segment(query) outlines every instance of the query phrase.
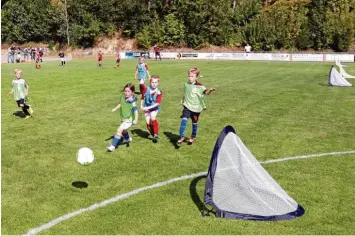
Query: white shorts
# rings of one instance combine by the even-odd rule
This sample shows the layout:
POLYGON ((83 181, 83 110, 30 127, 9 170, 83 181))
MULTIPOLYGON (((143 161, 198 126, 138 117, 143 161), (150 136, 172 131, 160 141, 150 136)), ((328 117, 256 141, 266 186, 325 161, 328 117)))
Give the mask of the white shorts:
POLYGON ((153 111, 149 111, 145 112, 145 118, 147 119, 151 119, 153 117, 154 119, 157 115, 159 111, 160 110, 155 110, 153 111))
POLYGON ((145 82, 145 78, 140 78, 138 79, 139 83, 140 84, 144 84, 145 82))
POLYGON ((61 58, 62 63, 64 60, 65 62, 65 58, 61 58))
POLYGON ((122 121, 119 127, 119 129, 126 130, 127 130, 132 126, 132 122, 122 121))

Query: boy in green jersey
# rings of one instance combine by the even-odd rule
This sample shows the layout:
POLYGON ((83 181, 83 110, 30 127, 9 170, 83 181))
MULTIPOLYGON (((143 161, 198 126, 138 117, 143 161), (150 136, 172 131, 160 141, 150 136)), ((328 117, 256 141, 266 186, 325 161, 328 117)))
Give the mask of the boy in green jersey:
POLYGON ((191 145, 195 140, 197 133, 198 127, 197 123, 199 118, 200 113, 206 108, 204 100, 204 95, 209 95, 213 91, 215 91, 215 88, 205 89, 207 88, 197 81, 200 73, 200 71, 198 68, 193 68, 188 71, 188 81, 184 85, 184 95, 181 101, 182 106, 183 104, 183 109, 181 117, 182 118, 179 131, 180 137, 176 144, 180 145, 185 139, 184 134, 188 119, 191 118, 192 122, 192 133, 191 137, 187 142, 191 145))
POLYGON ((29 90, 29 86, 24 79, 20 78, 22 77, 22 71, 19 69, 15 69, 15 77, 16 77, 12 82, 12 88, 10 92, 9 93, 10 96, 13 95, 18 107, 21 107, 26 116, 25 117, 26 119, 30 117, 33 112, 33 110, 30 105, 26 104, 26 100, 28 99, 29 90))
POLYGON ((116 134, 115 134, 113 139, 111 145, 107 147, 108 151, 113 152, 118 146, 121 141, 122 136, 123 138, 122 143, 127 143, 132 141, 132 139, 129 135, 127 130, 133 125, 137 124, 138 120, 138 111, 136 103, 136 99, 134 95, 135 89, 134 85, 129 83, 130 84, 126 84, 123 90, 123 95, 121 96, 119 104, 111 110, 114 112, 118 109, 120 109, 121 124, 117 130, 116 134))

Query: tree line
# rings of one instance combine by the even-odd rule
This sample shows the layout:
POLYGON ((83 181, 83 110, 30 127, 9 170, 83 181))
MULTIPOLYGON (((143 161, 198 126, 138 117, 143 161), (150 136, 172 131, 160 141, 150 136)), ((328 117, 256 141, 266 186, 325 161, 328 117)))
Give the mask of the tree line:
POLYGON ((332 50, 342 52, 348 51, 355 37, 355 0, 220 0, 50 0, 8 0, 2 1, 1 28, 2 32, 1 36, 2 42, 13 43, 38 42, 57 43, 78 47, 92 47, 97 36, 113 36, 117 32, 121 32, 124 37, 136 39, 140 48, 145 49, 149 48, 155 43, 163 47, 190 47, 196 49, 210 45, 233 47, 243 46, 248 43, 252 45, 254 50, 270 51, 283 49, 290 50, 332 50))

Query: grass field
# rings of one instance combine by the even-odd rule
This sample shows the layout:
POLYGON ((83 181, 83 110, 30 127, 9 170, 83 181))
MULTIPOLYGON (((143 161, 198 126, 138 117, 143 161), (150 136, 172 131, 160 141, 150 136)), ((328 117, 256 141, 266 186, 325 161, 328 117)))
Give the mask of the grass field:
MULTIPOLYGON (((123 60, 120 69, 114 69, 114 60, 104 62, 104 68, 98 68, 94 60, 70 61, 65 67, 59 66, 60 62, 44 62, 41 70, 36 70, 32 64, 2 64, 1 79, 1 129, 2 141, 1 148, 2 234, 23 234, 56 218, 136 189, 181 176, 207 171, 211 155, 217 136, 226 125, 232 125, 243 142, 259 161, 295 156, 355 150, 355 88, 326 87, 330 64, 323 63, 299 63, 216 61, 148 61, 151 74, 161 75, 161 87, 164 94, 160 112, 158 116, 161 126, 159 143, 154 144, 148 138, 144 120, 141 111, 138 125, 130 129, 133 141, 129 146, 121 145, 113 154, 105 151, 119 123, 119 114, 110 112, 117 103, 123 87, 127 82, 133 82, 136 60, 123 60), (207 97, 206 102, 208 109, 201 114, 197 142, 190 146, 184 144, 178 150, 174 144, 177 138, 182 108, 180 104, 183 84, 187 79, 187 70, 192 67, 199 67, 203 76, 200 81, 208 87, 216 87, 216 91, 207 97), (8 96, 15 67, 24 70, 23 78, 30 84, 30 101, 35 111, 33 118, 25 119, 13 115, 18 109, 12 97, 8 96), (76 161, 76 151, 85 145, 95 152, 95 162, 88 166, 80 166, 76 161), (71 186, 74 181, 88 182, 88 188, 80 189, 71 186)), ((269 174, 282 186, 289 195, 305 208, 306 214, 292 221, 267 222, 232 220, 200 216, 199 209, 203 196, 205 177, 200 177, 177 182, 141 193, 90 212, 85 212, 44 230, 40 234, 84 235, 91 234, 109 235, 126 234, 270 234, 355 234, 355 154, 309 158, 264 165, 269 174)), ((349 74, 355 74, 355 64, 350 64, 345 68, 349 74)), ((190 135, 192 126, 190 120, 185 134, 190 135)), ((355 85, 355 80, 348 80, 355 85)))

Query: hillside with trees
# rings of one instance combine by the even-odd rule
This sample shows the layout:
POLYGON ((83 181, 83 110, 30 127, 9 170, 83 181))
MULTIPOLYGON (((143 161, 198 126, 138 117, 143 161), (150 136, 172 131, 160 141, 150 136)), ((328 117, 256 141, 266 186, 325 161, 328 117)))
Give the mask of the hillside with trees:
POLYGON ((228 0, 224 1, 210 0, 63 0, 8 0, 2 1, 1 28, 2 32, 1 37, 3 43, 44 42, 50 44, 70 45, 72 47, 92 47, 97 37, 112 37, 118 32, 127 39, 136 39, 140 49, 148 49, 155 43, 165 47, 186 47, 197 49, 210 45, 229 47, 239 47, 248 43, 252 45, 254 50, 269 51, 284 49, 289 50, 332 50, 340 52, 347 52, 355 39, 355 0, 228 0))

